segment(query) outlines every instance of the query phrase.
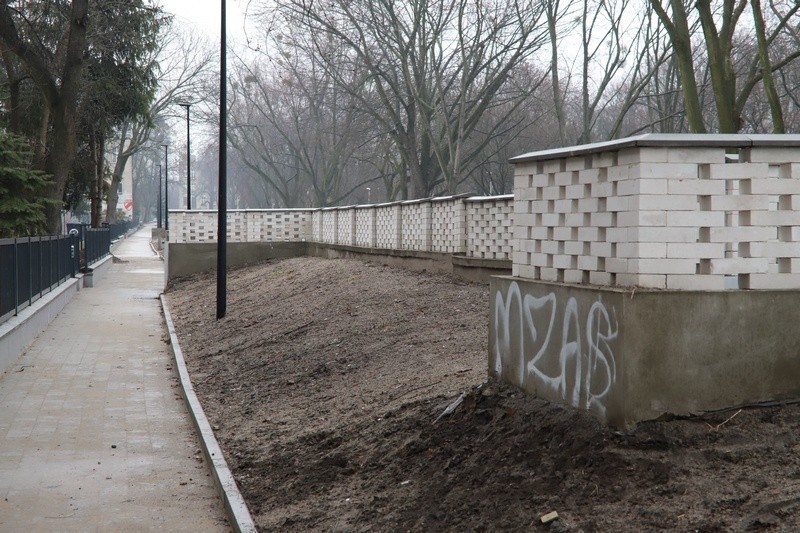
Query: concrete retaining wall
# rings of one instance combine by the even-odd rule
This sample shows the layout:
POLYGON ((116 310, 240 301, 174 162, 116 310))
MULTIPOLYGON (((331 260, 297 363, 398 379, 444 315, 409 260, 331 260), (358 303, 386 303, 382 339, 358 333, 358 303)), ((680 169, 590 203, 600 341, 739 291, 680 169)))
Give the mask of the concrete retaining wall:
POLYGON ((621 427, 668 412, 681 414, 800 395, 800 309, 796 304, 800 291, 800 135, 651 135, 609 142, 533 153, 515 158, 515 186, 513 276, 492 281, 492 319, 489 344, 489 372, 538 396, 588 410, 607 422, 621 427))
MULTIPOLYGON (((165 246, 164 253, 166 284, 173 279, 187 276, 200 272, 216 269, 217 253, 217 243, 178 243, 168 242, 165 246)), ((306 254, 306 242, 260 242, 250 243, 234 242, 227 244, 227 266, 233 267, 260 262, 267 260, 302 256, 306 254)))
POLYGON ((82 276, 80 276, 68 280, 40 298, 31 305, 27 307, 0 325, 0 374, 16 361, 28 346, 52 321, 63 309, 82 286, 82 276))
MULTIPOLYGON (((228 243, 227 265, 231 267, 257 263, 267 260, 303 256, 307 255, 331 259, 340 258, 355 258, 408 269, 452 274, 463 279, 477 282, 488 283, 490 277, 496 275, 508 275, 511 271, 511 261, 477 259, 443 253, 402 250, 387 250, 309 242, 310 243, 228 243)), ((215 243, 168 243, 165 247, 165 287, 174 279, 215 269, 217 248, 215 243)))
POLYGON ((493 279, 490 288, 492 314, 490 324, 489 373, 539 397, 590 411, 606 422, 621 428, 665 413, 686 414, 752 402, 800 396, 800 331, 796 326, 800 318, 800 291, 721 291, 717 292, 634 290, 591 287, 500 277, 493 279))

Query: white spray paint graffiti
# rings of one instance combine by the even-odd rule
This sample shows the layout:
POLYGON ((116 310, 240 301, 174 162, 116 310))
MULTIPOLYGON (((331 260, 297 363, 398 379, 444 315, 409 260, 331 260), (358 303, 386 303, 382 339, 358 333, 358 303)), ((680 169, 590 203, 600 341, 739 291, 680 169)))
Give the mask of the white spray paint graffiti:
POLYGON ((504 298, 501 290, 496 292, 494 310, 494 369, 498 376, 503 374, 503 366, 516 367, 518 384, 524 383, 527 377, 533 377, 537 389, 541 389, 573 406, 593 410, 604 416, 606 411, 606 399, 616 380, 616 365, 612 347, 618 336, 619 329, 613 308, 611 314, 601 300, 593 303, 583 323, 580 318, 578 303, 574 297, 569 297, 563 312, 560 342, 553 334, 556 327, 558 302, 554 292, 542 297, 523 295, 517 283, 512 281, 504 298), (518 324, 518 343, 512 343, 512 323, 518 324))

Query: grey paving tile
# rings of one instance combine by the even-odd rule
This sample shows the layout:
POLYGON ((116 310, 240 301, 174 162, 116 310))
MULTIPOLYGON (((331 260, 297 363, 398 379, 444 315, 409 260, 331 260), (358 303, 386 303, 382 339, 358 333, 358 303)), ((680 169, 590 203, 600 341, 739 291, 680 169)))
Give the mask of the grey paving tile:
POLYGON ((149 227, 123 242, 117 252, 129 262, 114 264, 96 287, 81 290, 51 325, 0 379, 0 531, 227 531, 222 504, 215 493, 207 465, 196 461, 194 451, 200 447, 182 402, 175 401, 174 372, 166 345, 162 342, 163 326, 157 299, 163 279, 163 264, 149 251, 149 227))

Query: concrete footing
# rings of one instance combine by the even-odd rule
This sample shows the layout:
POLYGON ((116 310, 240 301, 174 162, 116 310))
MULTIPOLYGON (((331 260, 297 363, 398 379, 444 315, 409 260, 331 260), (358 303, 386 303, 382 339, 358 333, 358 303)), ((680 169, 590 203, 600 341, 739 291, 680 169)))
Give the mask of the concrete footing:
POLYGON ((113 262, 113 257, 110 255, 92 265, 88 272, 85 273, 83 277, 83 287, 93 287, 105 276, 113 262))
POLYGON ((726 291, 722 292, 625 290, 531 281, 512 277, 496 277, 490 282, 491 310, 489 349, 489 373, 541 398, 589 410, 611 426, 624 427, 667 413, 686 414, 741 404, 800 396, 800 330, 796 325, 800 317, 800 291, 726 291))
MULTIPOLYGON (((217 262, 217 243, 173 243, 165 242, 164 253, 166 283, 173 279, 215 269, 217 262)), ((262 262, 268 260, 302 256, 306 254, 306 242, 284 242, 232 243, 228 242, 226 246, 227 254, 227 267, 233 267, 262 262)))
POLYGON ((31 306, 27 307, 0 325, 0 373, 4 372, 7 367, 16 361, 23 352, 63 309, 80 289, 82 285, 82 276, 68 280, 34 302, 31 306))
MULTIPOLYGON (((511 270, 511 261, 503 260, 472 258, 453 254, 406 250, 379 249, 311 242, 249 242, 245 243, 227 243, 227 265, 231 267, 262 262, 266 260, 305 256, 311 256, 329 259, 344 258, 353 258, 368 261, 374 261, 392 266, 414 270, 451 274, 471 281, 487 283, 491 276, 509 274, 511 270)), ((173 279, 216 268, 216 260, 217 248, 216 243, 166 243, 164 254, 166 264, 165 275, 167 284, 173 279)))

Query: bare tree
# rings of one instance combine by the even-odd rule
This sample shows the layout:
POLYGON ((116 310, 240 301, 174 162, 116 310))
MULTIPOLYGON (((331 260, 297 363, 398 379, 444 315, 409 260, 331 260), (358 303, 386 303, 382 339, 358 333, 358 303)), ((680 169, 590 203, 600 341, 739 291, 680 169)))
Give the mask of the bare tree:
POLYGON ((669 7, 663 4, 664 0, 649 0, 670 36, 678 66, 690 130, 696 132, 706 132, 706 126, 700 101, 700 93, 694 75, 694 58, 692 50, 693 33, 689 23, 690 16, 697 16, 702 29, 705 58, 709 71, 719 131, 725 133, 736 133, 742 126, 741 114, 756 86, 763 81, 767 86, 766 92, 771 104, 774 129, 783 130, 780 103, 773 91, 772 73, 788 65, 800 56, 800 50, 796 49, 772 60, 767 52, 778 38, 797 25, 799 3, 770 0, 769 19, 765 18, 760 2, 744 0, 697 0, 693 9, 680 0, 669 0, 669 7), (757 52, 746 58, 736 54, 737 29, 748 7, 754 9, 752 31, 757 43, 757 52))
MULTIPOLYGON (((507 77, 514 67, 525 61, 548 41, 546 26, 542 24, 543 11, 539 3, 510 0, 488 3, 472 0, 415 0, 399 3, 389 0, 335 0, 324 5, 308 0, 280 0, 277 7, 289 24, 301 27, 312 39, 308 53, 323 65, 337 84, 351 91, 352 95, 393 141, 416 196, 426 196, 438 190, 453 191, 463 179, 463 170, 474 162, 475 151, 466 152, 465 147, 484 113, 496 104, 506 88, 507 77), (364 73, 359 83, 354 84, 349 77, 342 77, 343 65, 364 73)), ((520 95, 505 94, 504 98, 514 98, 520 95)))
POLYGON ((111 174, 111 183, 108 189, 106 220, 113 221, 116 216, 118 197, 118 184, 122 181, 123 172, 131 157, 148 145, 157 119, 174 115, 176 103, 189 102, 212 105, 214 95, 204 90, 206 78, 210 75, 214 65, 214 53, 206 40, 192 32, 172 24, 160 42, 160 47, 150 55, 149 60, 159 70, 159 86, 158 91, 146 115, 130 115, 125 118, 118 130, 113 151, 113 170, 111 174))

